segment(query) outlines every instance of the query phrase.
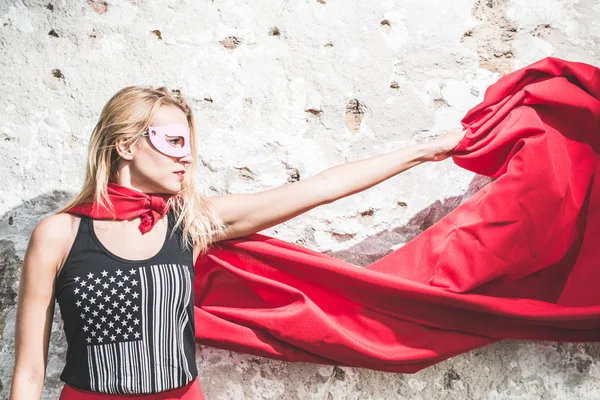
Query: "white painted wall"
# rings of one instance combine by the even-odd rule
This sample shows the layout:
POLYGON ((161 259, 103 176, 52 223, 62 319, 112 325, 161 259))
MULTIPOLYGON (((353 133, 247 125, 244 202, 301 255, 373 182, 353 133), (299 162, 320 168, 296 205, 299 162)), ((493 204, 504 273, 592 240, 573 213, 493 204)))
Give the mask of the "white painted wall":
MULTIPOLYGON (((198 151, 205 165, 199 169, 199 184, 206 195, 259 191, 285 184, 296 168, 302 180, 336 164, 376 155, 425 140, 457 125, 467 110, 481 101, 486 88, 503 74, 550 55, 600 65, 600 0, 428 0, 382 1, 298 0, 130 1, 2 0, 0 4, 0 161, 0 333, 0 398, 8 398, 13 364, 15 301, 20 264, 34 223, 60 205, 82 184, 84 159, 88 138, 104 103, 120 88, 134 84, 166 85, 182 92, 193 105, 201 137, 198 151), (357 100, 360 105, 358 115, 347 109, 357 100)), ((507 341, 451 359, 414 375, 389 374, 367 370, 281 362, 209 348, 198 349, 199 376, 207 399, 599 399, 600 391, 600 346, 507 341)), ((487 182, 447 161, 416 167, 373 188, 316 209, 262 233, 293 242, 363 265, 398 247, 458 205, 487 182), (360 216, 372 207, 373 216, 360 216)), ((44 399, 56 399, 63 384, 58 380, 66 350, 58 309, 53 330, 44 399)))

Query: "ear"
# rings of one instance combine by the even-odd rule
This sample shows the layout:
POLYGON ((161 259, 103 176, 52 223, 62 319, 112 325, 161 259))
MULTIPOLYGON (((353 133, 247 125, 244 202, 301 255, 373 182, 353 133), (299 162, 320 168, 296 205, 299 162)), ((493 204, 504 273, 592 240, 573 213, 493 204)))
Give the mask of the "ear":
POLYGON ((115 144, 115 148, 120 158, 129 161, 133 159, 137 149, 136 143, 130 144, 125 143, 126 138, 118 138, 115 144))

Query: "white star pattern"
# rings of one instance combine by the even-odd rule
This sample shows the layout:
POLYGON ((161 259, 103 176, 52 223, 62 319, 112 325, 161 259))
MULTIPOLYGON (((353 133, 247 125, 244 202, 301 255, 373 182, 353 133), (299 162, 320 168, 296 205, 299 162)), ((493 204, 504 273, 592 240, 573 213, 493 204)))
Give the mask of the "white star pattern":
POLYGON ((138 267, 127 270, 118 269, 114 271, 104 270, 96 274, 90 272, 84 275, 73 277, 78 284, 73 290, 76 306, 80 307, 82 324, 82 328, 88 345, 94 345, 116 343, 131 340, 142 340, 140 321, 141 317, 139 275, 138 267))

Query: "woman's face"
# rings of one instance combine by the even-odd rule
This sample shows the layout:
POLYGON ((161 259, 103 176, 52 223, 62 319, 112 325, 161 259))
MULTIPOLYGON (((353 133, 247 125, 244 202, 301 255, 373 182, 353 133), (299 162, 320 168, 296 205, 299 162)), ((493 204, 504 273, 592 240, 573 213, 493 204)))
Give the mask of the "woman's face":
MULTIPOLYGON (((165 154, 156 149, 147 136, 144 136, 133 145, 132 154, 129 164, 130 184, 134 187, 146 193, 154 193, 175 194, 183 189, 183 177, 192 161, 191 154, 180 157, 173 157, 165 154), (184 171, 184 173, 175 173, 179 171, 184 171)), ((175 106, 161 106, 150 123, 151 126, 160 126, 172 124, 182 124, 188 126, 187 118, 184 112, 175 106)))

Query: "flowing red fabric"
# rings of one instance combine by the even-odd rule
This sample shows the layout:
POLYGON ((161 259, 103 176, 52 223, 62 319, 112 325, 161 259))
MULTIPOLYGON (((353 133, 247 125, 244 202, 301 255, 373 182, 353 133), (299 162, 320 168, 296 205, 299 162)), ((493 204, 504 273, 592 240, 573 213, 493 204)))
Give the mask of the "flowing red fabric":
POLYGON ((149 194, 111 182, 107 184, 107 193, 114 207, 114 214, 94 201, 76 205, 67 211, 72 214, 89 216, 95 219, 109 219, 124 220, 134 218, 140 216, 140 221, 139 230, 144 234, 151 230, 162 216, 168 212, 170 208, 166 201, 173 195, 163 194, 149 194))
POLYGON ((600 69, 586 64, 548 58, 504 76, 487 90, 483 102, 468 112, 461 123, 469 131, 453 153, 454 163, 471 171, 496 178, 474 196, 404 246, 364 268, 288 242, 260 234, 220 242, 197 261, 195 286, 196 334, 197 343, 283 360, 363 367, 386 371, 411 373, 458 354, 507 338, 561 341, 600 341, 600 161, 600 69))

